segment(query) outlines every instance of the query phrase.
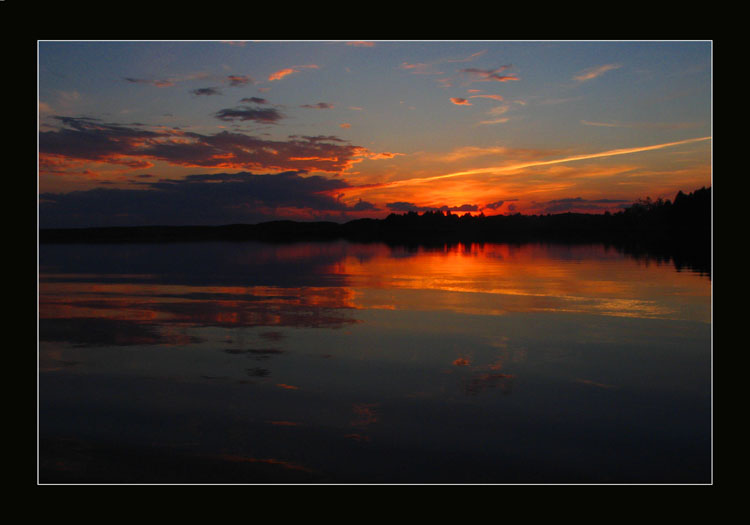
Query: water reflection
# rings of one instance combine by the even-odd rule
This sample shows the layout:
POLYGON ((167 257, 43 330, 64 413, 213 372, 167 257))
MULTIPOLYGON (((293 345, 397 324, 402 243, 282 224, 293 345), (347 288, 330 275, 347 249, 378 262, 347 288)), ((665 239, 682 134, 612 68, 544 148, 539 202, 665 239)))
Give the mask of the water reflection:
POLYGON ((258 243, 212 243, 145 245, 41 245, 39 281, 40 459, 44 481, 327 482, 468 482, 705 481, 709 468, 711 283, 707 275, 628 255, 603 245, 475 244, 412 247, 334 242, 269 245, 258 243), (182 461, 197 467, 174 470, 182 461))

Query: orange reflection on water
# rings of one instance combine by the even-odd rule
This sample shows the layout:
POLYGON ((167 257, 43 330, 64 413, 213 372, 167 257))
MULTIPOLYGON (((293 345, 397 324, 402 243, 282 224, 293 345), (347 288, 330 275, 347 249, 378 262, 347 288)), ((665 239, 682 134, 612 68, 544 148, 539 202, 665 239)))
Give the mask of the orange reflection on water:
POLYGON ((364 308, 405 309, 447 309, 467 313, 502 314, 510 312, 536 312, 541 311, 587 313, 629 317, 710 320, 710 281, 695 274, 676 272, 671 264, 646 265, 600 245, 486 244, 471 243, 383 255, 377 254, 367 259, 348 256, 337 269, 348 276, 356 292, 356 306, 364 308))
POLYGON ((39 319, 105 319, 146 323, 168 322, 172 324, 228 326, 277 325, 295 324, 310 325, 334 325, 341 322, 353 322, 338 315, 331 315, 331 311, 354 309, 354 291, 345 287, 204 286, 170 285, 148 283, 57 282, 40 282, 39 319))

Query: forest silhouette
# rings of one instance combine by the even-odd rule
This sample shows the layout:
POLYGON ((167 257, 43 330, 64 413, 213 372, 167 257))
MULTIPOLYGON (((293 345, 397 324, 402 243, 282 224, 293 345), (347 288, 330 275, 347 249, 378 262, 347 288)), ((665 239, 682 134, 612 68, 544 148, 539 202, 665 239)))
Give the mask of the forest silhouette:
POLYGON ((157 226, 45 229, 39 230, 39 242, 45 243, 183 242, 217 240, 235 241, 252 240, 275 242, 342 239, 360 242, 383 242, 391 244, 428 245, 473 242, 524 242, 601 243, 613 246, 634 257, 667 261, 673 260, 678 270, 683 266, 710 274, 712 238, 712 209, 711 188, 702 187, 690 193, 678 192, 673 200, 644 198, 615 213, 563 213, 540 215, 515 214, 486 216, 436 211, 392 213, 383 219, 362 218, 343 223, 328 222, 301 222, 286 220, 272 221, 255 224, 233 224, 218 226, 157 226))

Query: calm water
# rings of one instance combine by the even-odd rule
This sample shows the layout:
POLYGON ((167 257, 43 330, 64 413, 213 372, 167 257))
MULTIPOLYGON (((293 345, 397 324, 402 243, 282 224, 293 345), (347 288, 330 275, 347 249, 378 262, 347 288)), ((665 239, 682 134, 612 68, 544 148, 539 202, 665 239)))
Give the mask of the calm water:
POLYGON ((665 263, 639 261, 599 245, 475 244, 409 249, 373 244, 334 242, 275 245, 256 243, 206 243, 150 245, 41 245, 39 255, 39 465, 41 482, 185 483, 708 483, 711 479, 711 278, 665 263))

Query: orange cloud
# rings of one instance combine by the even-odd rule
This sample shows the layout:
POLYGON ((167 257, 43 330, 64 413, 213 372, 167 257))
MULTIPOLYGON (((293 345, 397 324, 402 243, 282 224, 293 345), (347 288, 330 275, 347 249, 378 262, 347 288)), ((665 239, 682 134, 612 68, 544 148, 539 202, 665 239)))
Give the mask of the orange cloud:
POLYGON ((487 94, 483 95, 473 95, 468 98, 486 98, 501 101, 504 99, 501 95, 493 94, 487 94))
POLYGON ((599 67, 587 69, 580 74, 574 77, 574 81, 575 80, 579 82, 584 82, 598 77, 602 75, 606 72, 612 70, 617 69, 622 66, 618 64, 607 64, 599 67))
POLYGON ((271 81, 279 80, 291 74, 299 72, 303 69, 319 69, 319 65, 312 64, 306 65, 294 66, 287 68, 282 69, 275 72, 270 75, 268 80, 271 81))
POLYGON ((472 105, 467 99, 458 97, 451 97, 450 99, 453 104, 458 105, 472 105))

